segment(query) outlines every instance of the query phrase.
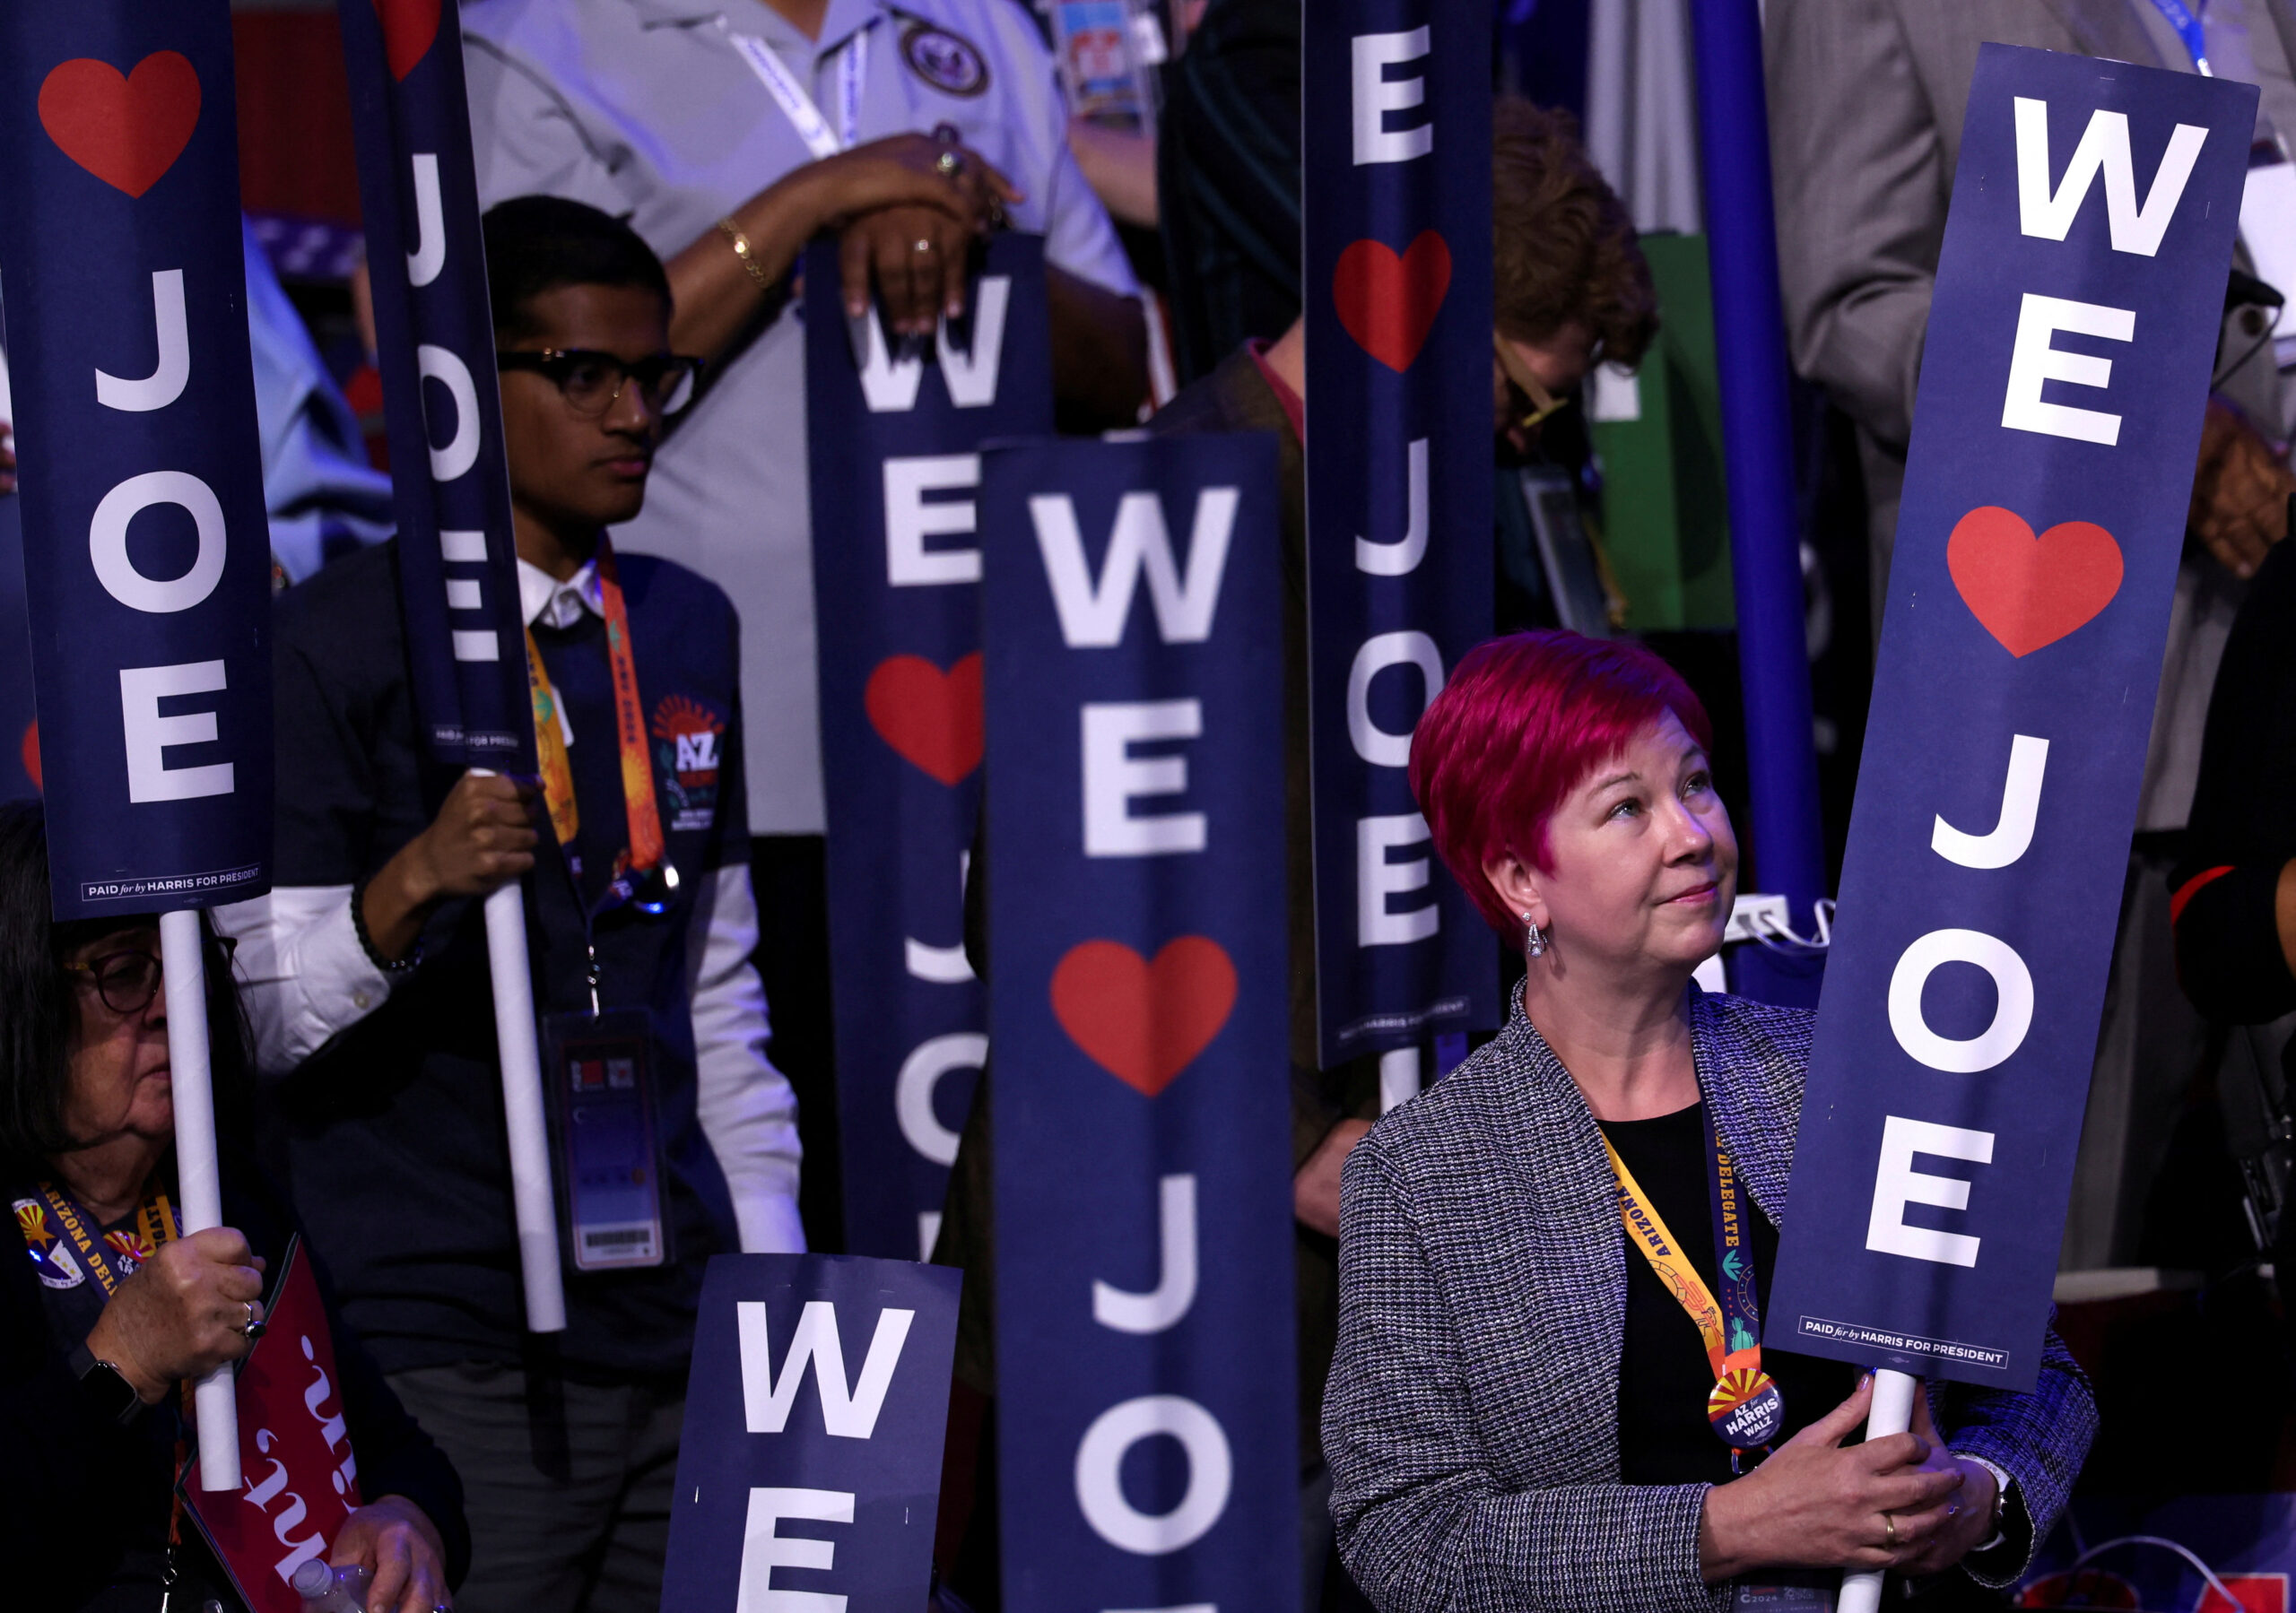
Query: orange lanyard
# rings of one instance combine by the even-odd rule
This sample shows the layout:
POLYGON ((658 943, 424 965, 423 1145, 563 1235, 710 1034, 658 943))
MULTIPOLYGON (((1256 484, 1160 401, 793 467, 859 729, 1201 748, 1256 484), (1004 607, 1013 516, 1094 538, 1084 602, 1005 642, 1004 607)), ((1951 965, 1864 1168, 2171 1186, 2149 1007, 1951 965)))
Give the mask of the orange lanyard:
MULTIPOLYGON (((630 636, 627 610, 610 542, 602 534, 595 563, 606 634, 622 777, 630 836, 625 868, 642 873, 662 864, 665 846, 630 636)), ((530 628, 526 635, 529 681, 544 793, 556 837, 561 846, 571 846, 579 830, 579 814, 556 695, 530 628)))

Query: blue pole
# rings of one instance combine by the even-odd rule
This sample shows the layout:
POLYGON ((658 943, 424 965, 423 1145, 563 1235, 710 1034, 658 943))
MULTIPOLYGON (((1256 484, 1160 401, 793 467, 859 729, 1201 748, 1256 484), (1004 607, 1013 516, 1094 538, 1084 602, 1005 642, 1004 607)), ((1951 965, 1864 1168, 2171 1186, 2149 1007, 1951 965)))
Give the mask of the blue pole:
MULTIPOLYGON (((1777 250, 1757 0, 1694 0, 1691 12, 1724 433, 1737 639, 1749 759, 1753 873, 1761 890, 1787 897, 1796 930, 1809 933, 1813 902, 1826 892, 1798 544, 1787 354, 1777 250)), ((1744 960, 1768 962, 1769 955, 1748 946, 1744 960)))

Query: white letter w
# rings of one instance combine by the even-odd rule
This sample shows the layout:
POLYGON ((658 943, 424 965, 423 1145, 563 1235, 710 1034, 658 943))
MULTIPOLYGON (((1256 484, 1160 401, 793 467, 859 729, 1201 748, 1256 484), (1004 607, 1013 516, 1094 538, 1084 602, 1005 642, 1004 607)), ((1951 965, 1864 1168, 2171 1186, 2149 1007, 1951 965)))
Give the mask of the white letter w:
POLYGON ((1213 486, 1198 492, 1185 579, 1175 559, 1160 498, 1152 491, 1129 491, 1120 499, 1100 579, 1096 586, 1090 573, 1073 501, 1065 494, 1031 496, 1029 507, 1067 645, 1071 647, 1109 647, 1119 644, 1144 568, 1160 634, 1165 643, 1203 642, 1210 635, 1239 500, 1238 489, 1213 486))
POLYGON ((2097 175, 2101 171, 2111 245, 2113 249, 2149 256, 2156 255, 2205 138, 2205 128, 2181 123, 2176 126, 2142 209, 2136 203, 2128 125, 2124 112, 2096 109, 2054 195, 2049 185, 2047 102, 2020 96, 2014 101, 2021 230, 2026 235, 2063 242, 2097 175))
POLYGON ((809 1358, 813 1362, 826 1432, 832 1436, 863 1439, 871 1437, 915 1313, 905 1308, 882 1311, 858 1382, 848 1392, 834 1305, 823 1300, 804 1305, 777 1383, 770 1361, 766 1305, 759 1302, 736 1302, 736 1310, 747 1432, 753 1434, 783 1432, 809 1358))

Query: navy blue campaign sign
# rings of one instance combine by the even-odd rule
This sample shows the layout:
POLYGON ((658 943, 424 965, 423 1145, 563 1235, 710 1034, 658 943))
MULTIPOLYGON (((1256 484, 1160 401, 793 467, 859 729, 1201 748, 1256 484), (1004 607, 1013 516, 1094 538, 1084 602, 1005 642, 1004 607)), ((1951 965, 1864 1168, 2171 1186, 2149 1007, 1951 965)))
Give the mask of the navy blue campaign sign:
POLYGON ((714 1256, 706 1272, 692 1351, 662 1606, 698 1613, 771 1613, 779 1609, 842 1608, 846 1613, 916 1613, 927 1598, 961 1274, 905 1262, 813 1255, 714 1256))
POLYGON ((30 621, 23 591, 22 501, 14 496, 0 496, 0 798, 22 798, 40 793, 37 722, 30 646, 30 621))
POLYGON ((1051 434, 1053 411, 1041 238, 998 234, 968 293, 969 316, 922 352, 892 352, 874 317, 856 332, 843 311, 835 242, 816 244, 806 264, 807 397, 822 729, 828 805, 828 886, 847 1246, 857 1253, 926 1258, 937 1228, 948 1174, 986 1051, 986 1002, 961 949, 963 873, 978 813, 983 738, 977 491, 983 440, 1051 434))
POLYGON ((531 715, 492 333, 455 0, 340 0, 339 15, 346 57, 394 482, 403 612, 412 686, 428 749, 441 763, 532 773, 531 715))
POLYGON ((1492 632, 1492 281, 1490 6, 1482 0, 1323 0, 1307 11, 1305 65, 1304 277, 1308 349, 1306 456, 1313 821, 1321 1059, 1327 1064, 1377 1049, 1415 1045, 1426 1032, 1497 1024, 1496 975, 1488 932, 1468 898, 1439 866, 1405 774, 1413 726, 1460 655, 1492 632))
POLYGON ((1002 1543, 1006 1613, 1199 1608, 1293 1613, 1298 1605, 1296 1422, 1290 1180, 1279 535, 1274 438, 1250 434, 998 447, 983 456, 992 1028, 998 1070, 993 1085, 1002 1543))
POLYGON ((57 917, 204 906, 259 895, 269 886, 273 768, 268 637, 270 568, 244 296, 229 8, 221 2, 160 6, 86 0, 78 4, 0 6, 0 149, 11 154, 0 230, 29 609, 57 917))
POLYGON ((1989 43, 1977 67, 1930 321, 1874 699, 1767 1331, 1777 1347, 2015 1390, 2034 1383, 2092 1062, 2256 106, 2255 89, 2222 81, 1989 43))

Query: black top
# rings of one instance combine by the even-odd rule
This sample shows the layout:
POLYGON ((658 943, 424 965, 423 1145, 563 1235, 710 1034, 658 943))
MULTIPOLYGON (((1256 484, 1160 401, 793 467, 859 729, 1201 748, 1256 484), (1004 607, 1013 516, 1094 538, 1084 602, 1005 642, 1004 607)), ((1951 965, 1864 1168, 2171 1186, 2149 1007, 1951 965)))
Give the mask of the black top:
MULTIPOLYGON (((683 878, 669 913, 650 918, 626 906, 585 924, 628 831, 604 630, 596 618, 534 634, 575 735, 569 751, 580 812, 581 880, 546 829, 524 890, 537 1010, 544 1015, 587 1009, 586 945, 595 936, 604 1008, 650 1008, 668 1261, 657 1268, 566 1275, 567 1331, 553 1341, 557 1362, 580 1382, 683 1381, 705 1262, 738 1245, 730 1193, 700 1125, 686 945, 696 897, 718 866, 747 859, 735 611, 722 592, 692 572, 651 556, 617 555, 668 855, 683 878)), ((348 1318, 387 1372, 474 1360, 518 1364, 526 1346, 483 906, 449 900, 425 927, 423 962, 389 997, 265 1093, 296 1202, 334 1264, 348 1318)), ((370 878, 429 823, 459 773, 424 754, 407 672, 393 542, 335 562, 282 596, 276 608, 274 706, 280 755, 274 882, 285 887, 347 887, 370 878)), ((554 1126, 564 1123, 554 1083, 546 1083, 554 1126)))
MULTIPOLYGON (((80 1307, 50 1305, 33 1261, 20 1256, 0 1262, 14 1278, 0 1277, 0 1564, 5 1564, 6 1606, 94 1613, 151 1613, 160 1608, 177 1428, 172 1400, 120 1426, 109 1418, 97 1395, 81 1385, 70 1357, 84 1340, 80 1307)), ((401 1495, 422 1508, 440 1531, 451 1579, 459 1582, 470 1556, 461 1485, 450 1463, 404 1409, 339 1313, 324 1265, 306 1242, 333 1332, 341 1400, 364 1497, 401 1495)), ((253 1166, 226 1158, 223 1172, 225 1224, 239 1229, 276 1275, 297 1223, 292 1214, 253 1166)), ((195 1528, 187 1525, 189 1538, 178 1557, 187 1579, 173 1605, 197 1608, 212 1594, 236 1607, 195 1528)), ((24 1174, 9 1172, 4 1184, 12 1202, 33 1199, 38 1185, 24 1174)))
POLYGON ((1182 52, 1163 72, 1164 103, 1157 153, 1161 231, 1170 284, 1170 334, 1180 379, 1191 383, 1210 373, 1248 338, 1275 339, 1300 312, 1300 7, 1291 0, 1223 0, 1207 10, 1182 52))
MULTIPOLYGON (((1706 1403, 1714 1378, 1699 1330, 1621 1227, 1620 1236, 1627 1250, 1627 1300, 1620 1385, 1621 1482, 1637 1486, 1728 1481, 1732 1477, 1728 1448, 1707 1422, 1706 1403)), ((1717 1281, 1706 1154, 1711 1137, 1701 1104, 1650 1120, 1602 1123, 1602 1129, 1711 1291, 1717 1281)), ((1858 1369, 1846 1363, 1787 1353, 1764 1346, 1763 1367, 1778 1383, 1784 1403, 1787 1437, 1832 1409, 1856 1388, 1858 1369)), ((1778 1248, 1778 1233, 1766 1213, 1750 1215, 1758 1293, 1766 1310, 1778 1248)))
POLYGON ((2260 567, 2231 630, 2211 698, 2184 858, 2170 877, 2179 977, 2194 1003, 2211 1019, 2262 1024, 2296 1009, 2296 986, 2279 943, 2274 903, 2280 870, 2296 853, 2296 545, 2276 544, 2260 567))

